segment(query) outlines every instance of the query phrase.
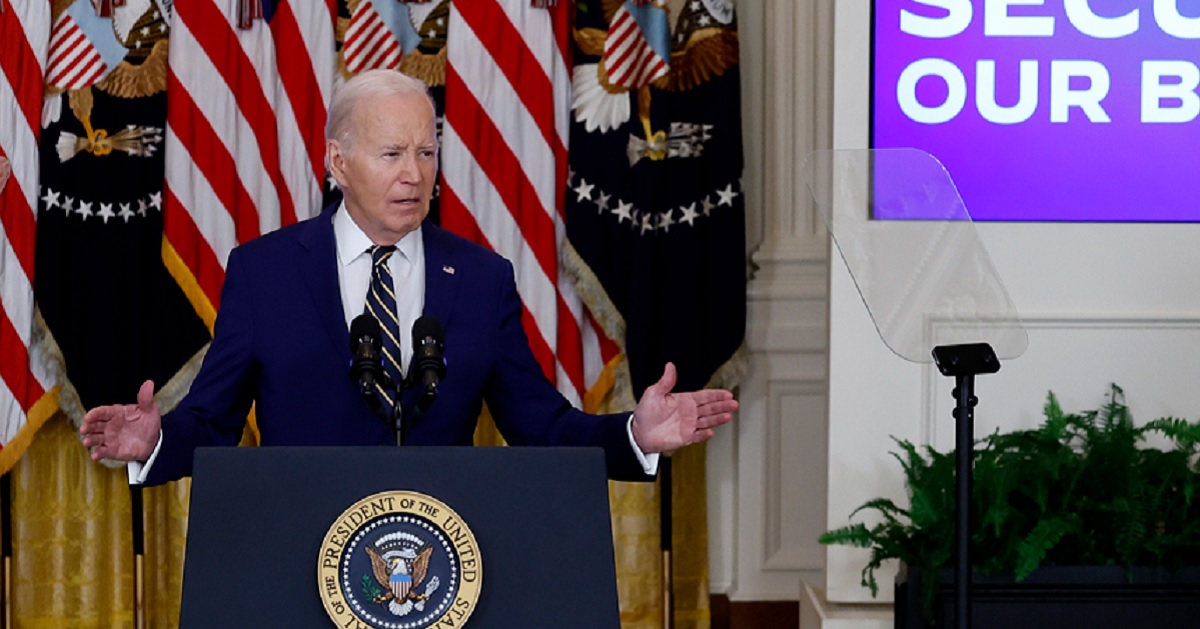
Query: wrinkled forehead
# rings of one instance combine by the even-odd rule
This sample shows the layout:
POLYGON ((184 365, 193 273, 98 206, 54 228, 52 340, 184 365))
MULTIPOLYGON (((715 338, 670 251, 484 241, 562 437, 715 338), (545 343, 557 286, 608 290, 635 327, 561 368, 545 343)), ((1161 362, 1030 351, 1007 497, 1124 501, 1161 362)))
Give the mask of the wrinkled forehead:
POLYGON ((436 143, 435 113, 428 98, 421 94, 392 94, 371 96, 362 100, 354 111, 351 133, 356 141, 368 144, 398 144, 406 146, 426 146, 436 143))

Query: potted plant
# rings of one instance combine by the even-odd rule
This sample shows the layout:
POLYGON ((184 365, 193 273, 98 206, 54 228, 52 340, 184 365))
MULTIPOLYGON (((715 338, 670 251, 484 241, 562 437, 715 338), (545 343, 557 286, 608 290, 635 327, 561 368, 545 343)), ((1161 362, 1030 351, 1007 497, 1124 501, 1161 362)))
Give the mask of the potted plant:
MULTIPOLYGON (((1200 450, 1200 423, 1169 417, 1135 426, 1121 389, 1113 384, 1101 408, 1081 413, 1064 413, 1053 393, 1048 395, 1042 424, 1037 429, 993 433, 977 441, 973 454, 974 471, 971 546, 975 585, 972 594, 976 626, 1039 626, 1036 617, 1059 625, 1077 619, 1084 626, 1200 626, 1200 579, 1191 567, 1200 566, 1200 503, 1197 455, 1200 450), (1133 624, 1122 624, 1121 614, 1137 614, 1133 624), (1146 443, 1151 437, 1168 445, 1164 450, 1146 443)), ((954 455, 897 439, 900 451, 892 454, 902 466, 910 500, 906 509, 883 497, 866 502, 855 511, 873 511, 881 517, 877 524, 855 523, 824 533, 819 542, 870 548, 871 556, 863 571, 863 584, 877 594, 875 573, 886 559, 898 559, 903 567, 897 582, 896 627, 948 626, 951 586, 949 576, 954 540, 954 455)))

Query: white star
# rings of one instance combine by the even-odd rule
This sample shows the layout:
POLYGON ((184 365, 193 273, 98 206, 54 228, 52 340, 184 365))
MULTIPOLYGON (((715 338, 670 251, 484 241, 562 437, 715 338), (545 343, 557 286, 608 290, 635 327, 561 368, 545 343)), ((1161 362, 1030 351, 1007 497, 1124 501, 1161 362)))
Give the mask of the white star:
POLYGON ((611 198, 611 195, 601 192, 596 202, 598 208, 598 212, 601 213, 604 211, 609 209, 609 202, 611 198))
POLYGON ((659 221, 656 229, 661 229, 665 232, 668 232, 670 227, 675 223, 672 217, 674 209, 669 209, 664 213, 660 214, 659 221))
POLYGON ((654 228, 653 221, 651 213, 648 212, 642 215, 641 228, 641 233, 644 234, 647 230, 651 230, 654 228))
POLYGON ((137 213, 141 216, 145 217, 148 205, 147 205, 146 201, 142 199, 138 199, 138 208, 137 213))
POLYGON ((696 203, 691 204, 680 208, 682 215, 679 222, 685 222, 689 224, 689 226, 694 226, 694 220, 699 216, 695 209, 696 203))
POLYGON ((141 35, 144 37, 148 37, 151 33, 150 28, 148 27, 144 27, 141 31, 141 35))
POLYGON ((699 2, 698 0, 694 0, 691 4, 690 6, 691 10, 695 11, 699 11, 701 7, 699 2))
POLYGON ((129 219, 134 216, 134 213, 131 211, 129 203, 120 203, 119 205, 120 211, 116 214, 120 217, 128 224, 129 219))
POLYGON ((101 208, 97 215, 102 218, 103 222, 107 225, 107 220, 116 216, 112 209, 112 203, 101 203, 101 208))
POLYGON ((161 192, 155 192, 150 195, 150 206, 154 207, 157 210, 161 211, 162 207, 162 203, 161 192))
POLYGON ((89 217, 95 215, 91 208, 92 203, 80 201, 79 205, 76 211, 79 214, 83 216, 85 221, 89 217))
POLYGON ((577 194, 577 201, 590 200, 591 198, 591 192, 594 187, 594 184, 588 184, 585 179, 581 179, 580 184, 574 189, 577 194))
POLYGON ((42 201, 46 204, 47 209, 59 207, 60 203, 59 198, 60 194, 47 187, 45 195, 42 197, 42 201))
POLYGON ((617 208, 612 210, 612 213, 618 217, 619 224, 628 219, 632 221, 634 220, 631 215, 630 212, 633 208, 632 204, 619 200, 617 208))
POLYGON ((334 177, 330 174, 327 181, 328 190, 332 191, 338 189, 338 185, 334 177))
POLYGON ((724 190, 718 190, 717 193, 720 198, 717 205, 727 205, 732 207, 733 199, 739 194, 732 189, 732 184, 727 184, 724 190))
POLYGON ((74 200, 70 197, 64 197, 64 201, 62 204, 63 209, 68 216, 73 212, 73 208, 74 200))
POLYGON ((702 200, 702 212, 704 216, 709 216, 711 212, 715 207, 709 198, 707 194, 702 200))
POLYGON ((711 19, 707 15, 703 15, 699 17, 697 21, 700 26, 707 26, 711 23, 711 19))

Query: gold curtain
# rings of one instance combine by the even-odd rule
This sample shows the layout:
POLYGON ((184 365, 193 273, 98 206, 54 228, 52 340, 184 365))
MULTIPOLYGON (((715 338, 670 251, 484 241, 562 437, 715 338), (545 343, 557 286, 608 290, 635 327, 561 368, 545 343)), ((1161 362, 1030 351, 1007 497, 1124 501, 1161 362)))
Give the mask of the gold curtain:
MULTIPOLYGON (((133 542, 131 532, 131 501, 126 472, 93 463, 79 442, 72 422, 57 413, 36 435, 29 449, 11 472, 13 553, 12 605, 13 629, 133 629, 135 604, 133 542)), ((613 483, 609 484, 622 624, 623 629, 663 628, 663 567, 659 546, 658 483, 613 483)), ((144 490, 145 552, 143 575, 145 628, 153 629, 178 627, 190 483, 186 480, 144 490)), ((706 629, 709 625, 703 447, 693 446, 674 456, 674 586, 676 627, 706 629)), ((480 442, 498 442, 483 429, 479 434, 480 442)))

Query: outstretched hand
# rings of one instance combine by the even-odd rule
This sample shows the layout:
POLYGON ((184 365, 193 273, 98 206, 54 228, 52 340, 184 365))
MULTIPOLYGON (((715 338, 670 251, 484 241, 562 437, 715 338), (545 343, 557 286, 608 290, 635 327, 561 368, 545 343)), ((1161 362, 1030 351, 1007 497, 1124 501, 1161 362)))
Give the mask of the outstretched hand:
POLYGON ((100 406, 89 410, 84 417, 80 430, 83 437, 83 445, 89 449, 93 460, 144 461, 149 458, 157 443, 161 429, 161 416, 158 405, 153 399, 154 383, 147 379, 138 391, 136 404, 100 406))
POLYGON ((660 380, 646 389, 635 410, 632 429, 635 442, 646 453, 671 452, 684 446, 705 441, 713 436, 713 429, 729 422, 738 405, 731 392, 717 389, 709 389, 692 392, 672 393, 677 380, 677 372, 673 363, 668 363, 660 380))

